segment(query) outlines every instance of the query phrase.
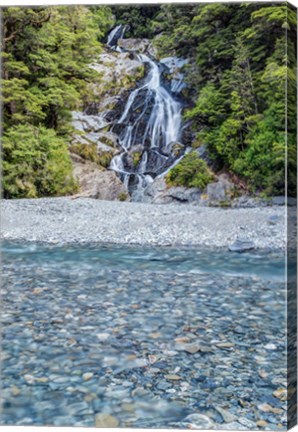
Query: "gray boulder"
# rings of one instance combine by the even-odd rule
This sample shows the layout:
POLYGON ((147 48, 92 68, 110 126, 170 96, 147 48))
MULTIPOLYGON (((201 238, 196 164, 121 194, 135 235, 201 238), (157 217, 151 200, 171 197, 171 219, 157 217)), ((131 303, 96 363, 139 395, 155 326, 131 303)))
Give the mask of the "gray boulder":
POLYGON ((159 203, 193 204, 196 203, 198 204, 200 199, 201 194, 201 190, 197 188, 176 187, 172 187, 167 189, 161 194, 155 198, 153 202, 158 204, 159 203))
POLYGON ((218 178, 218 182, 214 182, 207 185, 207 193, 208 197, 211 202, 216 201, 222 201, 229 200, 230 198, 231 192, 233 187, 234 187, 233 183, 230 182, 226 176, 222 174, 218 178))
POLYGON ((297 201, 295 198, 291 197, 287 197, 287 202, 285 196, 277 196, 272 198, 272 205, 282 206, 286 205, 286 201, 288 206, 295 206, 297 205, 297 201))
POLYGON ((150 55, 155 57, 157 53, 155 49, 149 40, 147 39, 128 38, 126 39, 119 39, 118 42, 118 46, 123 49, 127 51, 134 52, 142 53, 146 53, 150 55))
POLYGON ((128 190, 113 171, 101 170, 97 164, 89 161, 85 161, 81 158, 72 154, 73 174, 79 183, 80 191, 80 195, 92 198, 109 201, 123 199, 126 197, 129 198, 128 190))
POLYGON ((179 204, 199 204, 201 194, 201 190, 197 188, 175 187, 167 187, 166 183, 164 178, 157 178, 144 190, 144 196, 143 201, 148 203, 149 202, 157 204, 167 204, 172 203, 179 204))
POLYGON ((229 246, 229 250, 233 252, 237 252, 240 253, 251 250, 255 249, 255 246, 253 242, 249 240, 243 239, 237 239, 234 243, 229 246))

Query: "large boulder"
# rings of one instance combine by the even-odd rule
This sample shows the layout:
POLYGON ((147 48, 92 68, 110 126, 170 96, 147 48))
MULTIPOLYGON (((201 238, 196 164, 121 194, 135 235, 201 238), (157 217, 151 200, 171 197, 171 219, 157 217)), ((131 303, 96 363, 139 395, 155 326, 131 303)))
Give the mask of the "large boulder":
POLYGON ((189 188, 178 186, 180 187, 171 187, 167 189, 161 194, 156 197, 153 202, 157 204, 173 203, 180 204, 199 204, 201 194, 201 190, 197 188, 189 188))
POLYGON ((167 187, 166 183, 164 178, 157 178, 144 190, 144 197, 143 201, 158 204, 167 204, 171 203, 182 204, 199 204, 201 192, 198 188, 174 187, 167 187))
POLYGON ((234 185, 234 184, 229 181, 227 176, 223 174, 218 177, 218 181, 216 182, 211 183, 207 185, 207 191, 208 201, 213 204, 219 203, 219 204, 224 201, 229 201, 231 198, 231 193, 233 189, 234 185))
POLYGON ((77 179, 80 189, 80 195, 101 200, 124 200, 129 198, 128 190, 113 171, 103 170, 95 163, 84 160, 78 156, 74 155, 71 155, 73 164, 73 176, 77 179))
POLYGON ((157 52, 150 41, 151 40, 145 39, 128 38, 126 39, 119 39, 118 42, 118 46, 126 51, 134 52, 143 53, 149 54, 151 56, 156 57, 157 52))

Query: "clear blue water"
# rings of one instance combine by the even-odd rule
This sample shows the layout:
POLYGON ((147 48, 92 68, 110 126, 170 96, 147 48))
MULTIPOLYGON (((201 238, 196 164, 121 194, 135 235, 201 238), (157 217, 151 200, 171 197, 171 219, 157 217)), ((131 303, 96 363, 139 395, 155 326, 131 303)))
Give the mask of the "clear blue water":
POLYGON ((186 248, 101 245, 54 245, 4 242, 2 246, 3 275, 2 282, 2 389, 3 407, 1 424, 14 425, 95 426, 97 414, 107 413, 116 418, 120 427, 177 428, 188 427, 185 419, 189 414, 205 414, 220 427, 224 427, 225 421, 215 408, 223 407, 238 418, 244 418, 250 421, 265 420, 271 427, 286 429, 285 402, 273 396, 275 390, 286 387, 286 311, 284 255, 278 252, 256 252, 239 254, 221 250, 186 248), (260 412, 256 407, 263 403, 268 403, 277 409, 276 413, 260 412), (190 354, 183 346, 194 343, 203 348, 190 354))
POLYGON ((163 247, 121 246, 107 244, 103 245, 70 245, 62 246, 32 243, 9 243, 5 242, 2 247, 4 263, 12 261, 16 263, 21 262, 34 266, 41 265, 49 268, 61 265, 65 268, 79 263, 80 267, 86 269, 101 269, 106 266, 124 270, 129 269, 143 269, 161 271, 173 271, 239 275, 254 275, 264 278, 284 280, 285 274, 285 255, 281 252, 257 252, 235 253, 217 249, 212 249, 163 247))

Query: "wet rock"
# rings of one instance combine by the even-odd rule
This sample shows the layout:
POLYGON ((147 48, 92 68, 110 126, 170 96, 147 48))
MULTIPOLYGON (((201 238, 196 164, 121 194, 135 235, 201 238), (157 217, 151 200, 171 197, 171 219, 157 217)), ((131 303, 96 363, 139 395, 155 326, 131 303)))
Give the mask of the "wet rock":
POLYGON ((273 395, 277 398, 283 401, 286 401, 287 399, 287 390, 283 388, 280 388, 273 392, 273 395))
POLYGON ((166 379, 171 381, 174 380, 174 381, 181 380, 181 377, 177 375, 173 374, 167 374, 169 375, 165 375, 165 377, 166 379))
POLYGON ((219 343, 216 343, 216 347, 226 349, 233 348, 235 345, 233 343, 227 342, 223 342, 219 343))
POLYGON ((28 384, 32 384, 31 385, 35 383, 35 377, 29 374, 25 374, 27 375, 24 375, 24 378, 28 384))
POLYGON ((277 348, 277 346, 276 345, 272 343, 269 343, 267 344, 263 347, 267 350, 276 350, 277 348))
POLYGON ((274 408, 270 405, 266 403, 265 403, 258 405, 258 409, 261 411, 266 412, 264 413, 274 412, 272 411, 276 408, 274 408))
POLYGON ((88 381, 92 378, 94 374, 89 372, 85 373, 84 372, 83 377, 82 375, 84 381, 88 381))
POLYGON ((206 345, 202 345, 197 343, 187 343, 189 344, 183 343, 177 343, 176 348, 176 349, 180 351, 184 351, 190 354, 195 354, 199 352, 203 353, 207 353, 212 351, 212 348, 206 345))
POLYGON ((118 42, 118 46, 123 49, 127 51, 142 53, 146 53, 150 55, 155 57, 156 55, 156 51, 149 39, 142 39, 127 38, 123 39, 119 39, 118 42))
POLYGON ((242 425, 242 424, 235 421, 236 422, 226 423, 223 425, 223 429, 225 430, 246 430, 246 426, 242 425))
POLYGON ((200 414, 191 414, 184 419, 182 423, 186 425, 187 428, 192 429, 212 429, 215 427, 215 423, 208 417, 206 415, 200 414))
POLYGON ((167 186, 165 181, 164 178, 156 178, 144 191, 144 201, 147 202, 153 202, 156 198, 159 195, 167 189, 167 186))
POLYGON ((253 242, 249 240, 243 239, 237 239, 234 243, 229 246, 229 250, 233 252, 240 252, 238 253, 244 252, 249 250, 253 250, 255 247, 253 242))
POLYGON ((160 63, 165 66, 165 70, 164 74, 166 75, 167 80, 170 80, 170 88, 173 93, 179 93, 187 86, 184 81, 184 77, 183 68, 189 61, 186 59, 176 57, 172 57, 168 57, 160 59, 160 63))
POLYGON ((21 388, 20 390, 17 386, 13 385, 11 389, 11 392, 13 396, 19 396, 21 392, 21 388))
POLYGON ((215 409, 219 412, 223 419, 225 423, 230 423, 236 421, 237 421, 237 416, 236 416, 232 414, 228 411, 220 407, 215 407, 215 409))
POLYGON ((238 422, 244 426, 248 429, 254 430, 256 426, 256 423, 244 417, 240 417, 239 419, 238 417, 238 422))
POLYGON ((95 427, 102 428, 115 428, 119 426, 119 422, 118 419, 106 413, 97 413, 95 417, 95 427))
POLYGON ((110 338, 110 334, 108 333, 99 333, 95 336, 99 339, 99 341, 103 342, 108 340, 110 338))
POLYGON ((173 386, 169 383, 165 381, 162 381, 157 384, 157 388, 160 390, 166 390, 172 387, 173 386))
POLYGON ((257 426, 260 427, 264 427, 268 426, 268 422, 264 420, 258 420, 256 423, 257 426))

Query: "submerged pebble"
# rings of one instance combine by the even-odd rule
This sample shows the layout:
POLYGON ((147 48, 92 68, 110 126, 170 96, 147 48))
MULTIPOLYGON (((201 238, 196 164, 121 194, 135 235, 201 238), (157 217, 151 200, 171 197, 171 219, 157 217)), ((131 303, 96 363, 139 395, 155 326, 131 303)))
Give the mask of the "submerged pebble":
POLYGON ((160 248, 120 248, 109 246, 48 246, 14 243, 4 245, 3 263, 2 370, 2 424, 72 426, 156 428, 172 428, 177 427, 227 429, 286 429, 286 402, 285 297, 283 278, 279 264, 283 259, 272 255, 234 254, 212 250, 160 248))

